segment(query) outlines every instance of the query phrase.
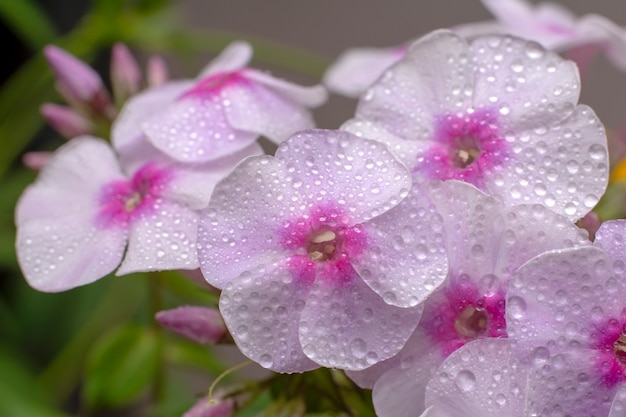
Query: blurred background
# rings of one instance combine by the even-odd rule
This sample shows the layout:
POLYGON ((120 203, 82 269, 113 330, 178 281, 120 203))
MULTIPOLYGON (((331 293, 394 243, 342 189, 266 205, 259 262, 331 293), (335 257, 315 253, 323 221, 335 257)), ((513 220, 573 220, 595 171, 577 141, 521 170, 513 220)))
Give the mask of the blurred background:
MULTIPOLYGON (((152 318, 154 311, 183 304, 215 305, 217 298, 199 286, 172 273, 159 274, 155 280, 144 276, 109 277, 92 285, 59 294, 41 294, 29 288, 22 278, 15 258, 13 208, 21 192, 37 175, 23 166, 21 156, 30 150, 54 150, 64 141, 44 123, 38 109, 43 102, 60 102, 49 70, 40 51, 45 44, 55 43, 95 66, 108 84, 109 53, 114 42, 125 42, 135 52, 142 67, 153 53, 166 58, 172 78, 191 78, 230 41, 243 38, 253 43, 256 51, 253 65, 289 80, 308 85, 319 83, 325 68, 346 48, 361 46, 391 47, 438 28, 492 19, 479 0, 386 1, 374 0, 177 0, 0 0, 0 30, 4 50, 0 73, 0 417, 121 416, 180 416, 211 383, 212 379, 239 359, 222 359, 225 349, 201 347, 158 329, 152 318)), ((600 55, 584 81, 581 102, 591 105, 608 127, 618 128, 626 117, 626 78, 600 55)), ((559 3, 578 15, 598 13, 626 27, 626 8, 621 0, 568 0, 559 3)), ((332 95, 329 103, 315 112, 319 128, 336 128, 353 114, 356 100, 332 95)), ((254 416, 268 403, 262 398, 239 416, 254 416)))

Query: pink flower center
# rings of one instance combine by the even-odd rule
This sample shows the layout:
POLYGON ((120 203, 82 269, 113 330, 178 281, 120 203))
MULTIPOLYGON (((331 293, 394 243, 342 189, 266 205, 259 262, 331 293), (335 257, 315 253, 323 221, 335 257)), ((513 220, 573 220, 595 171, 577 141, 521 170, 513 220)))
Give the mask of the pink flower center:
POLYGON ((598 331, 592 335, 593 339, 597 341, 591 345, 599 354, 596 366, 596 371, 605 385, 611 388, 615 387, 619 383, 626 382, 626 324, 616 319, 609 319, 606 323, 598 327, 598 331))
POLYGON ((484 179, 493 171, 503 164, 508 154, 509 147, 501 135, 496 115, 488 110, 478 110, 461 115, 447 114, 436 118, 434 137, 434 144, 425 152, 419 156, 414 170, 423 173, 430 178, 442 180, 454 179, 468 182, 480 188, 484 188, 484 179))
POLYGON ((362 253, 366 247, 366 238, 360 225, 348 226, 348 219, 340 209, 326 206, 313 209, 309 215, 286 223, 281 233, 283 247, 291 252, 288 261, 288 267, 300 283, 309 284, 319 278, 337 284, 350 279, 355 273, 350 262, 362 253))
POLYGON ((98 201, 100 207, 96 219, 96 224, 100 227, 106 228, 115 226, 125 227, 138 215, 152 211, 164 190, 173 178, 172 172, 164 168, 159 168, 156 164, 148 163, 139 169, 130 180, 120 180, 111 182, 102 188, 98 201))
POLYGON ((220 92, 227 86, 239 83, 245 83, 249 81, 243 76, 242 70, 238 71, 212 74, 202 79, 198 82, 190 89, 182 94, 179 99, 183 99, 190 96, 203 97, 216 94, 220 92))
POLYGON ((439 347, 443 357, 446 357, 469 341, 480 337, 506 337, 505 304, 505 295, 503 291, 491 292, 487 294, 481 294, 476 285, 469 281, 461 282, 453 280, 447 287, 437 290, 426 303, 422 318, 419 326, 430 339, 439 347))

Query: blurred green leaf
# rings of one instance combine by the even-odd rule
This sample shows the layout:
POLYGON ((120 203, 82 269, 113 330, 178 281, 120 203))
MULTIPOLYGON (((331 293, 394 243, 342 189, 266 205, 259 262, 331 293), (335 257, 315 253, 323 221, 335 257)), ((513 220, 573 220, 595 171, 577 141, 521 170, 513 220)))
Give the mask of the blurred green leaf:
POLYGON ((156 335, 152 331, 140 326, 128 324, 120 326, 108 333, 98 341, 88 358, 83 395, 88 407, 117 407, 128 404, 137 398, 152 382, 157 372, 159 361, 159 345, 156 335))
POLYGON ((26 44, 33 50, 37 50, 43 47, 47 43, 51 42, 57 35, 56 30, 52 23, 44 13, 40 10, 39 5, 30 0, 0 0, 0 15, 7 26, 11 27, 22 41, 26 44))
POLYGON ((195 282, 178 271, 160 271, 158 275, 163 286, 169 293, 177 298, 176 306, 183 304, 193 304, 210 307, 211 306, 217 306, 219 298, 218 294, 210 291, 210 289, 195 282))
POLYGON ((4 346, 0 344, 0 416, 25 416, 48 417, 67 417, 67 415, 55 410, 52 402, 45 392, 37 385, 31 372, 24 366, 23 362, 19 359, 20 355, 4 346))

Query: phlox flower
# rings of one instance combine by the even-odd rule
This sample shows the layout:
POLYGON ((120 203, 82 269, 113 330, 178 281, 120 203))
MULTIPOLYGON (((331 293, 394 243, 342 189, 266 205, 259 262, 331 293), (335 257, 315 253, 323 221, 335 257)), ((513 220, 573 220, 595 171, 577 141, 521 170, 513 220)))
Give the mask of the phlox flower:
POLYGON ((597 232, 593 246, 552 251, 537 257, 520 268, 514 276, 507 299, 507 320, 513 350, 519 357, 530 362, 528 390, 528 414, 549 417, 556 415, 610 417, 624 416, 626 392, 626 299, 625 254, 626 220, 604 222, 597 232))
POLYGON ((552 249, 589 244, 586 231, 577 228, 565 218, 540 205, 521 205, 509 207, 468 184, 456 180, 432 184, 429 191, 432 202, 443 219, 449 265, 448 279, 426 299, 421 319, 414 333, 398 355, 362 371, 347 374, 362 387, 373 387, 373 402, 379 417, 397 417, 412 416, 424 410, 427 385, 442 362, 454 352, 470 341, 478 339, 507 337, 507 323, 505 317, 505 302, 509 281, 516 268, 535 256, 552 249))
POLYGON ((249 155, 262 153, 258 146, 254 145, 228 157, 202 165, 187 167, 160 155, 152 147, 144 146, 141 158, 130 158, 121 163, 112 148, 104 141, 95 137, 83 136, 72 140, 57 150, 43 168, 37 180, 25 190, 17 204, 15 215, 17 230, 16 246, 18 259, 24 275, 31 286, 42 291, 54 292, 66 290, 95 281, 119 267, 117 275, 140 271, 197 268, 196 243, 198 210, 207 205, 214 184, 227 174, 239 160, 249 155))
POLYGON ((362 369, 397 354, 417 325, 422 309, 419 305, 445 278, 447 269, 440 219, 429 200, 411 180, 406 168, 379 142, 362 139, 343 131, 309 130, 295 135, 279 147, 275 157, 265 156, 245 159, 228 177, 218 184, 207 209, 202 212, 198 236, 198 254, 202 271, 209 283, 221 289, 220 310, 235 341, 243 353, 263 366, 278 372, 300 372, 323 366, 347 369, 362 369))
POLYGON ((584 105, 577 105, 580 87, 576 66, 534 43, 507 36, 496 35, 477 39, 470 45, 450 31, 442 30, 429 34, 412 45, 404 59, 391 68, 368 91, 359 102, 355 117, 341 127, 362 137, 383 141, 407 165, 416 180, 462 180, 501 198, 508 204, 542 204, 573 220, 580 218, 590 211, 604 191, 608 177, 608 163, 604 128, 592 110, 584 105))
POLYGON ((275 78, 261 71, 246 67, 252 56, 252 50, 249 44, 235 41, 205 68, 196 80, 172 81, 138 94, 129 100, 116 121, 114 144, 121 152, 133 147, 145 136, 154 146, 174 159, 184 162, 204 162, 225 156, 249 146, 262 135, 277 143, 283 140, 296 131, 313 127, 314 123, 309 108, 321 105, 328 95, 322 86, 303 87, 275 78))
MULTIPOLYGON (((579 18, 570 11, 557 3, 545 2, 534 5, 524 0, 483 0, 483 5, 492 13, 496 20, 461 24, 450 28, 468 41, 480 36, 496 34, 509 34, 539 43, 549 50, 567 54, 569 58, 574 60, 585 70, 598 52, 603 51, 611 62, 620 70, 626 70, 626 30, 603 16, 595 15, 586 15, 579 18)), ((377 48, 369 47, 351 48, 342 53, 324 74, 324 83, 331 91, 345 96, 359 98, 385 71, 402 58, 408 49, 409 42, 394 46, 377 48)))
POLYGON ((544 2, 533 4, 525 0, 482 0, 483 5, 492 13, 496 20, 495 24, 491 23, 467 24, 454 27, 455 32, 465 37, 471 38, 481 35, 497 33, 507 33, 537 42, 549 49, 554 51, 563 52, 574 49, 585 50, 593 55, 597 51, 602 50, 617 68, 626 71, 626 31, 605 17, 591 14, 579 17, 566 8, 559 4, 551 2, 544 2))

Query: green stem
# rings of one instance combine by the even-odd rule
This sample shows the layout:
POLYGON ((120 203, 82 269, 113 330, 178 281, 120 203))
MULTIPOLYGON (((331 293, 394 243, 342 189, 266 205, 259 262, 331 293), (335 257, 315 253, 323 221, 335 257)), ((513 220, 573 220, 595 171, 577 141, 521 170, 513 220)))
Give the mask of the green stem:
POLYGON ((161 288, 160 276, 158 272, 149 273, 148 279, 151 313, 151 322, 154 333, 156 337, 158 361, 155 372, 155 376, 152 387, 152 396, 155 403, 159 403, 165 397, 166 391, 166 374, 164 348, 164 336, 163 329, 155 318, 156 313, 163 310, 163 296, 161 288))

